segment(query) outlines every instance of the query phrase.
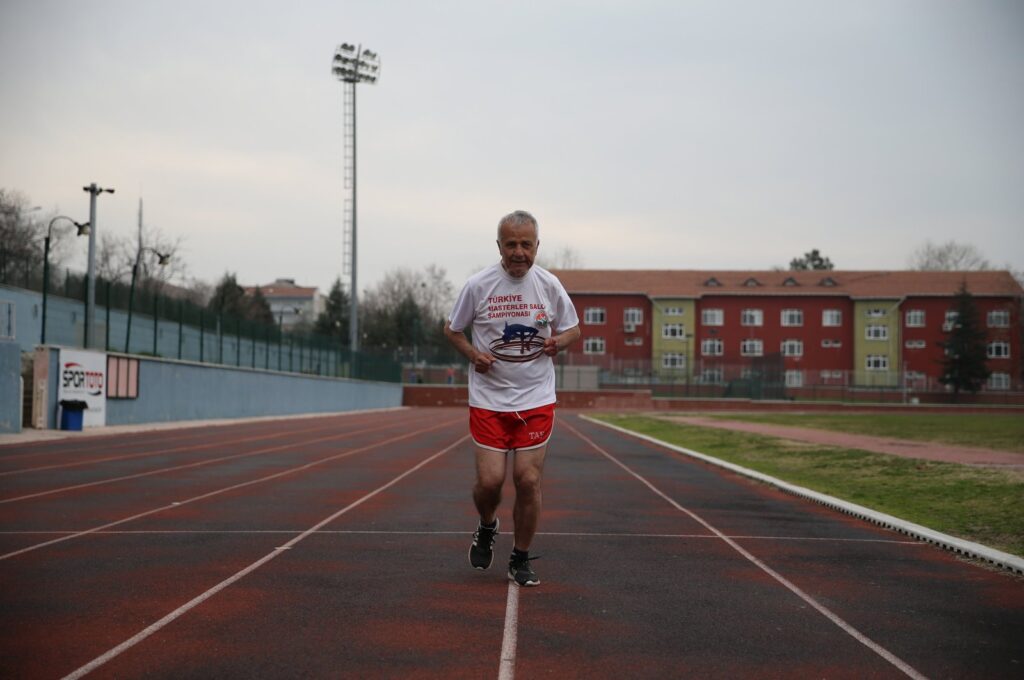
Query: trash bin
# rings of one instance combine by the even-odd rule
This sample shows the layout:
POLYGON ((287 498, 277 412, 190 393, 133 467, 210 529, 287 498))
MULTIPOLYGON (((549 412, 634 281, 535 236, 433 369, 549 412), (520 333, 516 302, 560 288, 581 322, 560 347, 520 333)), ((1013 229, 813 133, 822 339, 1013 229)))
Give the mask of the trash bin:
POLYGON ((79 431, 83 430, 83 420, 84 410, 88 408, 87 402, 79 400, 61 400, 59 404, 61 408, 60 430, 79 431))

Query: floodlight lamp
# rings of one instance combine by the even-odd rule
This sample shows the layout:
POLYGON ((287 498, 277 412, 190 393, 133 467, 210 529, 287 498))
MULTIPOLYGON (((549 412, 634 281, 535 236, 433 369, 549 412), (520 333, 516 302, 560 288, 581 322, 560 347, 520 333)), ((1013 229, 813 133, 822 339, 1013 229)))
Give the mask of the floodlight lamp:
POLYGON ((339 50, 348 51, 350 52, 355 50, 355 48, 352 44, 344 43, 338 47, 339 50))
POLYGON ((170 254, 164 254, 154 251, 154 252, 158 257, 158 264, 161 266, 167 265, 171 256, 170 254))
POLYGON ((368 50, 364 50, 362 54, 365 58, 370 59, 375 59, 377 55, 376 54, 375 52, 368 50))
POLYGON ((74 223, 77 228, 77 236, 84 236, 89 235, 90 231, 90 223, 88 222, 83 223, 75 222, 74 223))

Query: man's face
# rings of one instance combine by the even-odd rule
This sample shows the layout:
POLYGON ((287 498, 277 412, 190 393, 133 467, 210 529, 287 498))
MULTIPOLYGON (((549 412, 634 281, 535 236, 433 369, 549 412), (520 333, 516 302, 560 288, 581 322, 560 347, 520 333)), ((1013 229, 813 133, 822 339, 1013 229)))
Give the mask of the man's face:
POLYGON ((524 276, 533 264, 539 243, 535 228, 531 226, 514 226, 506 224, 500 228, 498 243, 504 269, 512 276, 518 278, 524 276))

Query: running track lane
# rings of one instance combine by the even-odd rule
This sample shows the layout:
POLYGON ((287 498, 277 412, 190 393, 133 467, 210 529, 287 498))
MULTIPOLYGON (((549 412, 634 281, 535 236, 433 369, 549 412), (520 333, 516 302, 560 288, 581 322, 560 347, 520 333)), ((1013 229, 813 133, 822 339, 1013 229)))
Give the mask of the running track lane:
MULTIPOLYGON (((173 508, 123 527, 146 532, 142 534, 96 534, 13 558, 0 566, 0 573, 16 564, 19 568, 8 570, 9 607, 4 607, 5 629, 18 631, 4 655, 15 669, 24 666, 28 676, 58 676, 110 646, 111 639, 121 641, 280 546, 312 524, 304 524, 304 515, 315 514, 319 522, 327 513, 359 501, 369 491, 419 461, 425 448, 440 448, 463 436, 462 420, 429 418, 428 427, 407 428, 401 438, 379 439, 374 449, 249 488, 245 494, 221 496, 196 503, 195 508, 205 512, 196 516, 184 515, 184 508, 173 508), (200 533, 154 534, 151 523, 164 514, 177 515, 180 527, 197 529, 200 533), (280 533, 263 533, 277 522, 300 528, 280 533), (63 643, 51 650, 45 642, 57 638, 63 643), (212 533, 208 522, 218 523, 212 533)), ((418 417, 394 416, 394 425, 424 420, 422 412, 418 417)), ((168 677, 178 673, 167 670, 168 677)))
MULTIPOLYGON (((1007 677, 1021 639, 1021 581, 956 561, 944 553, 569 416, 557 427, 545 487, 547 510, 534 550, 543 586, 520 592, 514 668, 519 675, 673 677, 907 677, 898 669, 843 631, 701 524, 596 449, 600 447, 763 562, 927 677, 1007 677)), ((464 444, 384 490, 200 604, 100 668, 97 676, 353 676, 493 677, 499 671, 508 592, 501 568, 511 543, 508 530, 499 537, 495 570, 477 573, 464 564, 473 517, 467 496, 472 477, 471 449, 464 444)), ((128 639, 123 626, 102 635, 126 610, 149 625, 222 580, 314 524, 279 534, 225 532, 259 530, 260 522, 296 521, 311 510, 282 512, 275 498, 295 504, 318 476, 302 475, 279 498, 265 491, 194 507, 214 511, 208 515, 179 518, 179 530, 200 527, 213 533, 98 534, 30 555, 40 569, 64 567, 48 580, 59 592, 40 594, 41 617, 56 624, 28 639, 62 640, 59 613, 88 609, 69 640, 98 654, 128 639)), ((406 470, 428 451, 393 445, 375 455, 332 465, 332 482, 342 484, 359 468, 379 482, 406 470)), ((348 503, 375 488, 367 477, 351 488, 348 503)), ((321 520, 328 512, 321 495, 312 505, 321 520)), ((447 432, 449 440, 465 431, 462 423, 447 432)), ((47 646, 29 652, 55 655, 47 646)), ((158 531, 144 521, 136 530, 158 531)), ((510 529, 508 506, 501 520, 510 529)))

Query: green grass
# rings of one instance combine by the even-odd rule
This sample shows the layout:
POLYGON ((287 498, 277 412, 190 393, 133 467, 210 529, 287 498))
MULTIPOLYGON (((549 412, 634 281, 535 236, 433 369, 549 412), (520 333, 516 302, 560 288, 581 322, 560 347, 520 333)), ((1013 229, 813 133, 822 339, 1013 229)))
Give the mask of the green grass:
POLYGON ((1019 414, 975 414, 953 413, 901 414, 826 414, 804 413, 769 414, 731 414, 711 416, 718 418, 751 422, 794 426, 878 436, 890 437, 1019 452, 1024 453, 1024 418, 1019 414))
POLYGON ((983 544, 1015 555, 1024 556, 1024 470, 984 468, 892 456, 857 450, 799 444, 775 438, 731 431, 672 423, 652 417, 602 414, 597 416, 601 420, 727 461, 945 533, 983 544))

